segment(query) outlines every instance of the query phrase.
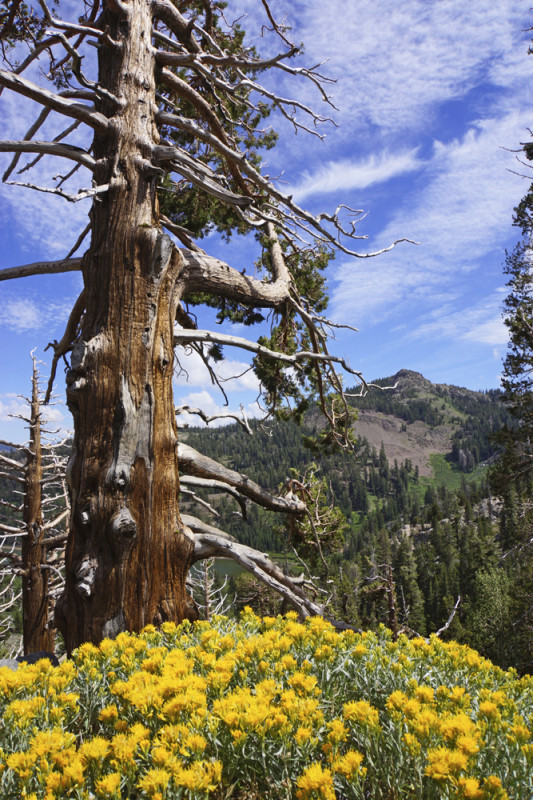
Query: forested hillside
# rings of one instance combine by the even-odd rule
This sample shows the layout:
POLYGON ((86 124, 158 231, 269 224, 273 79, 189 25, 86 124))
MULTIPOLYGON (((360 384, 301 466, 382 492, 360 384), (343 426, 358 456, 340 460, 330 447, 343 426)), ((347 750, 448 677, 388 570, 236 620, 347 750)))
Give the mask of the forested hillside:
MULTIPOLYGON (((368 629, 381 622, 426 635, 443 627, 460 597, 457 613, 444 635, 472 644, 498 663, 506 665, 525 659, 528 645, 515 629, 512 642, 508 630, 514 604, 508 571, 519 524, 512 494, 492 498, 487 475, 489 462, 496 456, 491 436, 510 420, 498 390, 476 392, 454 386, 434 385, 416 373, 403 370, 393 377, 376 382, 392 389, 374 390, 353 402, 359 410, 354 451, 320 455, 304 446, 305 438, 316 431, 317 414, 310 410, 301 428, 291 422, 252 423, 252 438, 238 425, 212 429, 191 428, 181 434, 188 443, 230 467, 242 469, 259 483, 274 489, 288 488, 290 477, 305 475, 313 461, 317 466, 316 477, 325 480, 331 501, 343 512, 342 544, 325 542, 322 549, 326 565, 316 556, 311 570, 329 586, 332 607, 344 619, 368 629)), ((298 537, 266 511, 250 508, 246 522, 231 499, 209 496, 221 515, 215 523, 245 543, 253 542, 267 551, 285 555, 287 567, 294 566, 293 546, 299 551, 298 537)), ((264 613, 270 606, 258 586, 246 594, 247 602, 256 597, 264 613)), ((242 578, 238 589, 246 588, 248 579, 242 578)))

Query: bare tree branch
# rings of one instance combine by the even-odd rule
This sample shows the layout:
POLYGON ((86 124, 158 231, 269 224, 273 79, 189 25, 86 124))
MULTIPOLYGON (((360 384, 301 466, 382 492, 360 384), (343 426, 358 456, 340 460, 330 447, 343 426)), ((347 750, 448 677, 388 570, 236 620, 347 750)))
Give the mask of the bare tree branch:
POLYGON ((300 585, 273 563, 266 554, 231 540, 227 535, 220 531, 216 533, 199 532, 195 537, 194 541, 195 545, 194 556, 196 560, 212 557, 230 558, 238 563, 257 578, 286 598, 298 611, 303 618, 313 615, 323 615, 324 611, 323 607, 308 598, 300 585))
POLYGON ((175 413, 179 415, 184 413, 198 415, 204 421, 206 425, 215 420, 222 419, 232 419, 238 423, 250 436, 253 433, 244 414, 244 411, 241 407, 241 413, 240 415, 230 412, 222 412, 212 415, 207 415, 202 409, 193 407, 186 405, 182 405, 175 408, 175 413))
POLYGON ((247 504, 251 501, 240 493, 237 489, 221 480, 202 478, 192 475, 182 474, 180 477, 180 485, 193 486, 199 488, 208 489, 214 492, 223 492, 231 495, 240 504, 243 519, 247 520, 247 504))
POLYGON ((55 94, 16 74, 0 70, 0 86, 10 89, 37 102, 46 107, 70 117, 78 119, 93 128, 103 132, 108 128, 109 123, 106 117, 102 114, 93 110, 86 106, 75 103, 68 99, 55 94))
POLYGON ((62 197, 70 202, 75 202, 92 197, 105 192, 109 190, 110 184, 105 184, 89 189, 80 189, 76 195, 64 191, 58 188, 44 187, 29 183, 16 181, 5 181, 9 185, 13 185, 28 188, 45 193, 55 194, 62 197))
POLYGON ((198 477, 218 480, 226 483, 235 488, 242 494, 264 507, 274 511, 279 511, 294 514, 300 514, 305 512, 305 504, 295 498, 288 499, 281 497, 276 497, 267 492, 246 476, 232 470, 205 456, 186 444, 178 442, 178 455, 180 470, 186 474, 193 475, 198 477))
MULTIPOLYGON (((57 142, 37 141, 0 141, 0 152, 33 153, 38 153, 52 155, 73 160, 91 170, 93 170, 95 165, 94 159, 83 149, 75 146, 57 142)), ((8 183, 7 176, 12 170, 8 170, 4 175, 3 180, 8 183)))
POLYGON ((461 601, 461 596, 458 596, 456 603, 445 625, 440 628, 434 635, 438 637, 447 630, 450 626, 453 620, 460 605, 461 601))
POLYGON ((32 276, 37 275, 65 273, 71 271, 77 271, 81 270, 82 258, 72 258, 70 259, 64 259, 57 261, 38 262, 0 270, 0 281, 32 276))
POLYGON ((330 354, 310 351, 301 351, 291 354, 275 351, 246 339, 228 334, 224 334, 208 330, 176 330, 174 334, 175 344, 182 344, 193 341, 209 342, 233 346, 298 367, 301 361, 322 361, 329 364, 336 363, 342 366, 344 370, 358 378, 362 378, 362 373, 350 367, 344 359, 330 354))

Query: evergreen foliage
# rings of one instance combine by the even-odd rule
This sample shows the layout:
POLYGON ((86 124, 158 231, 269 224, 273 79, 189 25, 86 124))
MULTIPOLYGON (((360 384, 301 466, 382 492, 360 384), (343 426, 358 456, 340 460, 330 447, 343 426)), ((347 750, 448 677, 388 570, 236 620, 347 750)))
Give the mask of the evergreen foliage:
MULTIPOLYGON (((392 568, 395 624, 400 629, 426 635, 445 626, 459 596, 460 606, 444 636, 471 644, 503 666, 517 665, 523 672, 532 669, 525 642, 516 637, 509 623, 516 603, 506 553, 518 535, 519 524, 516 497, 511 491, 502 499, 494 497, 483 471, 474 482, 469 461, 454 463, 452 450, 446 455, 462 480, 459 488, 452 491, 434 480, 422 479, 410 460, 390 464, 383 446, 377 452, 364 438, 357 440, 353 453, 323 453, 316 458, 318 475, 327 485, 331 499, 345 518, 343 542, 327 554, 329 584, 324 584, 324 571, 317 563, 312 570, 329 593, 331 610, 341 619, 364 628, 374 628, 382 621, 392 627, 388 570, 392 568)), ((214 429, 188 429, 186 441, 229 466, 242 465, 255 481, 285 491, 292 473, 304 474, 311 457, 303 442, 308 431, 316 432, 318 413, 311 407, 304 419, 303 430, 292 422, 274 422, 266 429, 252 421, 253 438, 237 426, 214 429)), ((433 386, 427 381, 417 389, 425 395, 423 403, 417 403, 416 388, 371 393, 362 400, 366 410, 401 412, 405 421, 410 403, 413 420, 420 422, 435 419, 428 411, 446 403, 445 417, 456 420, 464 442, 468 435, 480 442, 474 457, 494 454, 495 444, 488 441, 488 433, 509 419, 498 392, 476 393, 454 387, 433 386)), ((223 499, 218 506, 222 518, 217 523, 244 543, 259 542, 261 547, 277 556, 286 569, 301 572, 301 565, 294 560, 292 544, 303 557, 310 555, 275 527, 270 513, 250 508, 247 522, 240 519, 232 500, 223 499)), ((249 603, 261 614, 283 612, 287 607, 253 579, 243 575, 232 582, 232 590, 238 593, 237 609, 249 603)), ((390 386, 394 378, 381 382, 390 386)))

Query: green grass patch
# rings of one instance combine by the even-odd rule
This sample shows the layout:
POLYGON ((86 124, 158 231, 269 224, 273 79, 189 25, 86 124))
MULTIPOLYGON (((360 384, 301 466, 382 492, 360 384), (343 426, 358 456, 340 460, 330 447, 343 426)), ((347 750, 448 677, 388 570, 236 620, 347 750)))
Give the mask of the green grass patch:
POLYGON ((435 482, 439 485, 443 485, 448 489, 452 491, 460 488, 463 478, 465 475, 456 465, 449 462, 443 454, 434 454, 430 456, 430 461, 435 478, 435 482))

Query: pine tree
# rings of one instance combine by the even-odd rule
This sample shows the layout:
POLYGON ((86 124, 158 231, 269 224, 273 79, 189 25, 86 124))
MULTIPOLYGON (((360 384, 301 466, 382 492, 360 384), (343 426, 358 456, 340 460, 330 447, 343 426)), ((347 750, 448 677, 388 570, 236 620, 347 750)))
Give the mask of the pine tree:
MULTIPOLYGON (((509 590, 506 609, 510 622, 505 628, 513 633, 502 634, 506 640, 498 643, 498 657, 524 670, 530 671, 533 640, 533 529, 531 495, 531 482, 533 478, 533 183, 527 194, 515 209, 513 224, 521 230, 521 239, 506 259, 504 268, 510 291, 504 302, 505 323, 509 331, 509 347, 504 363, 502 382, 504 400, 514 420, 514 424, 505 426, 495 437, 503 451, 491 474, 493 489, 505 497, 500 536, 503 549, 509 590)), ((533 146, 529 143, 523 146, 527 160, 533 160, 533 146)))
POLYGON ((503 398, 514 419, 514 424, 505 426, 496 437, 503 449, 503 453, 493 474, 493 482, 498 489, 509 484, 509 480, 522 480, 533 473, 533 257, 533 187, 515 209, 513 224, 520 228, 522 237, 511 253, 506 256, 504 272, 509 278, 507 285, 510 290, 504 302, 503 309, 509 334, 508 352, 504 361, 502 378, 503 398))

